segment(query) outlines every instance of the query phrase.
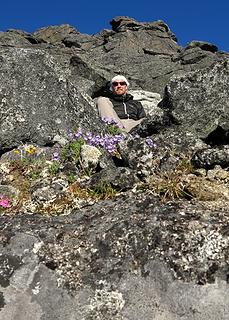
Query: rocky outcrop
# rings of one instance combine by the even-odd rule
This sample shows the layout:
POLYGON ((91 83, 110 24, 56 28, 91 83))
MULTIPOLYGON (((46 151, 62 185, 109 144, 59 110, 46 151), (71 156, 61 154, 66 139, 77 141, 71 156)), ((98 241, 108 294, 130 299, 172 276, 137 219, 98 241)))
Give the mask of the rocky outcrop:
POLYGON ((228 64, 229 60, 205 69, 201 71, 196 71, 185 76, 177 76, 171 79, 165 90, 164 101, 161 103, 163 108, 169 108, 173 122, 181 127, 183 131, 192 131, 197 137, 202 139, 209 143, 218 144, 218 145, 228 143, 229 115, 228 92, 228 77, 229 71, 228 64))
POLYGON ((228 302, 229 255, 228 228, 229 175, 228 128, 228 53, 218 51, 216 45, 201 41, 192 41, 183 49, 177 42, 177 38, 163 21, 143 23, 128 17, 115 17, 111 22, 112 30, 103 30, 97 35, 83 35, 70 25, 52 26, 38 30, 32 34, 17 29, 0 33, 0 116, 0 300, 0 320, 7 320, 59 320, 127 320, 152 319, 227 320, 229 315, 228 302), (148 117, 130 134, 124 133, 107 118, 104 124, 98 117, 93 100, 111 77, 120 72, 130 80, 130 91, 145 107, 148 117))
POLYGON ((93 129, 99 128, 99 122, 96 110, 92 101, 89 97, 85 98, 83 94, 72 84, 69 78, 69 70, 63 68, 63 64, 69 57, 62 57, 63 60, 61 64, 53 53, 52 55, 44 50, 27 48, 8 48, 0 48, 1 64, 1 75, 0 79, 1 87, 0 91, 1 107, 0 115, 1 117, 1 123, 0 127, 1 135, 0 141, 1 149, 10 149, 22 143, 30 142, 42 145, 51 145, 56 135, 66 136, 68 131, 81 127, 93 129))
POLYGON ((90 95, 102 85, 103 81, 108 80, 116 74, 121 73, 127 76, 131 83, 133 89, 141 89, 152 92, 163 94, 164 88, 171 76, 175 74, 182 74, 193 70, 202 69, 226 58, 228 54, 224 52, 218 52, 216 45, 200 41, 194 41, 188 44, 186 48, 182 48, 177 42, 176 36, 173 34, 166 23, 162 21, 143 23, 128 17, 116 17, 111 22, 112 30, 103 30, 99 33, 95 35, 87 35, 79 33, 76 29, 69 25, 53 26, 38 30, 31 35, 27 33, 16 30, 11 30, 1 35, 0 39, 0 43, 4 45, 10 45, 22 47, 44 48, 52 53, 54 48, 58 48, 58 52, 62 53, 56 56, 59 60, 67 51, 70 55, 69 60, 65 62, 65 67, 68 66, 70 60, 70 69, 74 78, 80 70, 81 84, 87 87, 87 91, 90 95))
POLYGON ((227 211, 219 211, 205 205, 183 202, 161 204, 151 193, 129 193, 115 200, 102 202, 92 207, 76 211, 69 216, 55 217, 48 219, 40 216, 22 215, 8 221, 1 216, 1 275, 0 282, 2 295, 1 302, 1 319, 51 319, 91 319, 148 319, 155 318, 178 319, 186 318, 193 319, 227 319, 229 314, 227 294, 228 289, 228 216, 227 211))

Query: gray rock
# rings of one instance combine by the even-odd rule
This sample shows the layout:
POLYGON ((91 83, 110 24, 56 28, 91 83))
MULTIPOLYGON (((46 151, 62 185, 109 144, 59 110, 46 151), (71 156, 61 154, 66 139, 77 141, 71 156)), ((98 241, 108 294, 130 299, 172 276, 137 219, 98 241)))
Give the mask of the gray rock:
POLYGON ((122 167, 114 168, 116 167, 109 167, 102 170, 98 173, 93 175, 91 179, 87 182, 89 187, 98 188, 96 187, 102 188, 107 184, 119 191, 124 191, 133 188, 139 181, 138 177, 134 171, 128 168, 122 167))
MULTIPOLYGON (((191 47, 187 49, 189 50, 183 50, 179 56, 180 63, 183 65, 190 66, 194 65, 195 64, 196 66, 199 65, 203 68, 204 67, 206 67, 214 63, 215 61, 215 55, 210 51, 200 49, 202 48, 196 47, 191 47)), ((192 66, 190 71, 193 70, 192 66)))
POLYGON ((0 32, 0 42, 1 46, 17 47, 26 46, 30 46, 30 41, 27 39, 26 39, 25 35, 17 32, 0 32))
MULTIPOLYGON (((115 75, 120 73, 125 75, 130 81, 131 89, 141 89, 162 94, 165 86, 171 77, 176 74, 182 74, 190 71, 204 68, 213 64, 218 61, 223 61, 229 54, 217 52, 213 49, 215 45, 198 42, 193 43, 186 50, 177 44, 176 38, 172 33, 167 25, 163 21, 147 22, 140 22, 128 17, 116 17, 111 22, 113 32, 106 31, 91 37, 88 41, 81 42, 81 49, 83 49, 80 54, 84 61, 100 75, 105 80, 109 80, 115 75)), ((95 85, 97 90, 101 83, 95 85)))
POLYGON ((219 165, 224 168, 229 166, 229 150, 228 146, 223 146, 225 147, 217 148, 210 148, 200 149, 195 152, 192 157, 192 161, 193 165, 197 168, 203 168, 208 169, 213 168, 217 165, 219 165))
POLYGON ((131 192, 116 200, 107 200, 90 207, 76 211, 68 217, 46 217, 26 215, 12 219, 5 216, 0 216, 1 236, 1 261, 4 261, 4 282, 1 282, 1 304, 0 317, 4 320, 54 319, 102 319, 107 320, 151 318, 172 319, 210 320, 220 319, 225 320, 229 317, 228 301, 227 297, 229 292, 227 280, 228 274, 228 238, 225 226, 228 222, 228 216, 222 212, 220 220, 218 220, 219 211, 199 205, 185 202, 162 204, 148 192, 135 193, 131 192))
POLYGON ((214 53, 218 51, 218 47, 213 44, 207 42, 201 41, 191 41, 186 47, 186 49, 197 47, 201 48, 202 50, 209 51, 214 53))
POLYGON ((160 108, 159 109, 158 104, 161 100, 161 98, 160 94, 142 90, 131 90, 127 91, 132 95, 133 95, 134 99, 141 102, 147 114, 151 116, 158 113, 158 112, 161 113, 162 112, 160 108))
POLYGON ((51 26, 46 28, 46 27, 40 29, 33 33, 33 35, 38 41, 42 41, 50 43, 54 45, 64 45, 64 41, 70 37, 71 36, 77 35, 79 32, 73 27, 67 24, 63 24, 59 26, 51 26))
POLYGON ((168 84, 165 93, 163 107, 169 109, 174 123, 178 125, 183 132, 192 132, 197 138, 201 138, 208 143, 219 144, 225 143, 228 139, 229 122, 228 93, 228 73, 229 75, 228 61, 215 64, 213 67, 191 73, 188 75, 173 77, 168 84))
POLYGON ((69 71, 63 68, 63 67, 56 57, 43 50, 21 49, 1 48, 0 53, 1 74, 0 81, 1 85, 0 92, 1 117, 0 130, 1 136, 0 141, 1 149, 9 149, 22 143, 29 142, 45 145, 51 144, 56 135, 67 137, 68 131, 78 127, 97 130, 101 128, 99 119, 93 103, 89 103, 89 97, 86 99, 79 91, 68 79, 69 71))
POLYGON ((124 162, 128 167, 136 171, 137 175, 141 177, 146 177, 153 173, 154 167, 153 162, 154 164, 154 154, 158 151, 156 151, 154 146, 148 145, 145 140, 138 137, 131 137, 121 142, 123 143, 120 143, 119 151, 124 162))
POLYGON ((102 154, 100 150, 94 146, 88 145, 87 146, 86 144, 81 146, 81 164, 84 169, 95 169, 99 162, 99 160, 102 154))

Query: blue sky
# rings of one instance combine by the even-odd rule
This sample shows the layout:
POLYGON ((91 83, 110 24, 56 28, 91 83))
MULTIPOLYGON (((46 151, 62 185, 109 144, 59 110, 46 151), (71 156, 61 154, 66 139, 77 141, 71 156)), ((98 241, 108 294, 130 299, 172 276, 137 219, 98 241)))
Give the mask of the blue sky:
POLYGON ((229 7, 229 1, 225 0, 212 1, 208 0, 134 0, 78 0, 8 0, 8 2, 1 3, 0 14, 0 31, 5 31, 12 28, 16 29, 20 29, 31 33, 42 27, 67 23, 71 25, 82 33, 94 34, 105 28, 111 29, 109 22, 113 17, 122 15, 131 17, 141 22, 149 22, 159 20, 163 20, 177 36, 178 42, 181 46, 186 46, 189 41, 196 40, 206 41, 217 45, 220 50, 229 52, 229 21, 228 17, 229 7))

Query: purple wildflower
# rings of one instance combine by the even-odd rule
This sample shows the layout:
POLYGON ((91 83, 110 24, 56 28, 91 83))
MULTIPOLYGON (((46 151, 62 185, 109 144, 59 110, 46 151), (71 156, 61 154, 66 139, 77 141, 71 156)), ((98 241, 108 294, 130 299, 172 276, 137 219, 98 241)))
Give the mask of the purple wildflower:
POLYGON ((83 137, 86 143, 90 145, 93 145, 94 139, 93 134, 91 132, 87 132, 83 137))
POLYGON ((74 135, 74 138, 77 139, 81 138, 83 134, 83 132, 81 128, 80 127, 74 135))
POLYGON ((116 120, 112 118, 108 118, 104 117, 103 116, 102 121, 108 125, 113 125, 121 129, 125 127, 122 125, 116 120))
POLYGON ((67 131, 68 137, 69 135, 70 140, 73 140, 74 138, 74 134, 73 133, 69 128, 67 131))
POLYGON ((60 156, 59 152, 54 152, 52 155, 52 161, 60 161, 60 156))
POLYGON ((104 117, 103 116, 102 121, 108 125, 115 124, 117 124, 117 121, 115 119, 106 117, 104 117))
POLYGON ((152 139, 148 137, 148 139, 147 137, 145 141, 146 143, 149 147, 154 148, 156 147, 156 144, 154 144, 152 139))
MULTIPOLYGON (((125 137, 121 134, 111 135, 110 134, 100 135, 99 134, 95 135, 91 132, 90 131, 85 133, 79 128, 76 133, 74 133, 74 140, 83 139, 88 145, 92 145, 97 147, 101 147, 105 149, 111 154, 117 151, 117 144, 122 141, 125 137)), ((108 124, 116 125, 117 127, 117 123, 114 119, 110 118, 103 118, 103 121, 108 124)), ((53 160, 59 161, 58 153, 54 153, 53 156, 53 160)))

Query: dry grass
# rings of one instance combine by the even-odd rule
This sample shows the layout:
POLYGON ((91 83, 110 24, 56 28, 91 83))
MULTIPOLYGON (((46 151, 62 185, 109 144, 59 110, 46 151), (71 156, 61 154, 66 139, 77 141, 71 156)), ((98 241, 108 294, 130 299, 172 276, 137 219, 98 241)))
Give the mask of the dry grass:
POLYGON ((183 159, 176 167, 175 169, 170 171, 164 172, 159 171, 158 173, 150 177, 148 184, 147 182, 147 187, 152 190, 157 194, 158 194, 162 201, 173 200, 180 198, 184 198, 188 199, 192 198, 192 194, 188 190, 186 180, 187 175, 193 172, 193 168, 189 159, 183 159))
POLYGON ((175 169, 168 172, 164 172, 158 171, 157 174, 152 175, 149 180, 146 187, 152 190, 164 201, 179 199, 195 199, 199 201, 216 201, 222 199, 229 202, 229 191, 228 184, 223 181, 217 180, 211 180, 206 176, 202 176, 196 175, 194 170, 189 159, 185 158, 177 165, 175 169))

